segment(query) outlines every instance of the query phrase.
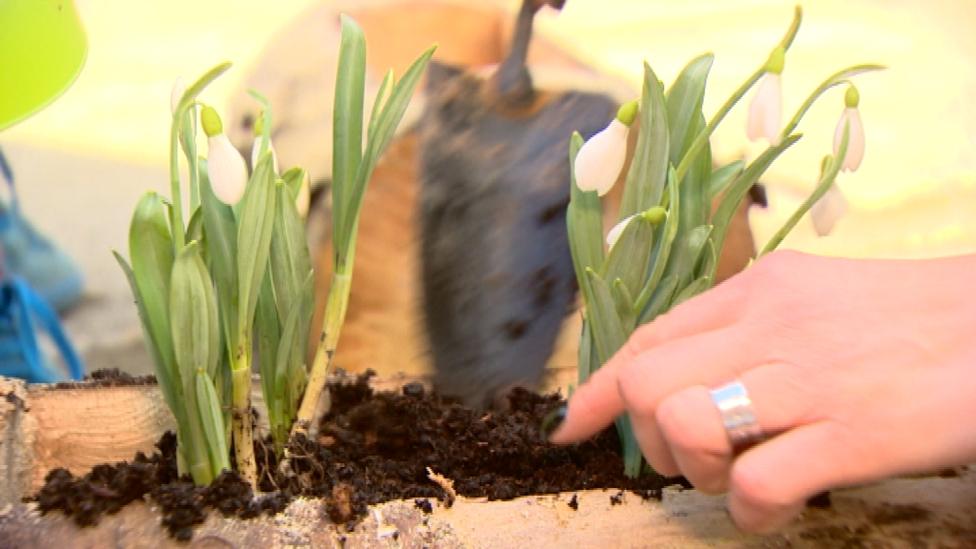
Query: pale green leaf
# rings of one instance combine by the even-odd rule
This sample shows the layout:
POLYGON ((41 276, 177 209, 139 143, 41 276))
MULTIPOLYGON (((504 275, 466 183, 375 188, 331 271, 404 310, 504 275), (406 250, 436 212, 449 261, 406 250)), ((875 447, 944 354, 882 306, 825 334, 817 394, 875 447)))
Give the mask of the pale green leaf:
POLYGON ((366 41, 362 30, 355 20, 344 14, 340 16, 341 34, 333 111, 333 159, 332 176, 334 234, 340 235, 348 223, 347 218, 353 216, 350 207, 358 173, 362 160, 362 143, 366 56, 366 41))
POLYGON ((660 204, 666 182, 669 159, 669 138, 668 115, 662 85, 658 78, 649 65, 645 61, 643 90, 641 99, 640 128, 632 162, 626 178, 624 193, 618 218, 622 219, 635 213, 660 204))
MULTIPOLYGON (((242 339, 237 341, 239 346, 248 339, 252 324, 262 281, 266 271, 274 222, 276 198, 276 185, 274 181, 271 153, 265 153, 258 162, 258 166, 251 178, 244 196, 241 200, 237 239, 237 263, 239 302, 237 332, 242 339)), ((240 354, 246 351, 242 348, 236 348, 234 352, 240 354)))
POLYGON ((708 182, 708 187, 709 197, 713 200, 722 194, 736 177, 743 171, 745 164, 741 159, 727 164, 713 171, 708 182))
POLYGON ((200 370, 195 374, 196 384, 196 396, 200 421, 206 438, 211 467, 215 477, 222 470, 231 470, 229 459, 229 453, 222 413, 219 399, 212 380, 206 371, 200 370))

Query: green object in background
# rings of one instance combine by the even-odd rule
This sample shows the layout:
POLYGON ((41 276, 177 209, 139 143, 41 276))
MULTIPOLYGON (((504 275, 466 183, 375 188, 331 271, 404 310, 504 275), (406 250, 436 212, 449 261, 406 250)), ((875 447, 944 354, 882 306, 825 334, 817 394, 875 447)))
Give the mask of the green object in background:
POLYGON ((77 77, 87 56, 87 41, 73 1, 69 0, 0 0, 0 131, 42 109, 64 92, 77 77))

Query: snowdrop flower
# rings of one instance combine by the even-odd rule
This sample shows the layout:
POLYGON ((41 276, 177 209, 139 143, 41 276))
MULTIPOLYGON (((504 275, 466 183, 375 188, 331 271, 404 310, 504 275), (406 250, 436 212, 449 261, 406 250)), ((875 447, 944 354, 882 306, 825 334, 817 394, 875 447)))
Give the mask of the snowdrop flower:
POLYGON ((785 56, 785 51, 782 47, 778 47, 771 53, 766 65, 764 74, 750 105, 747 124, 747 136, 752 142, 762 137, 767 139, 771 145, 779 144, 782 121, 782 102, 781 75, 784 66, 785 56))
POLYGON ((823 237, 829 234, 838 220, 845 215, 848 209, 848 203, 842 192, 836 184, 832 184, 825 194, 811 207, 810 212, 811 217, 815 230, 819 236, 823 237))
POLYGON ((626 159, 628 131, 638 112, 638 101, 631 101, 620 107, 616 116, 607 127, 590 138, 580 149, 574 162, 574 170, 577 186, 584 191, 596 191, 600 197, 605 195, 613 186, 620 174, 626 159))
POLYGON ((175 114, 180 101, 182 98, 186 90, 186 83, 182 77, 178 77, 174 82, 171 92, 171 113, 175 114))
POLYGON ((222 123, 215 109, 209 106, 204 106, 201 112, 201 122, 208 139, 208 160, 207 165, 210 182, 215 195, 223 202, 229 205, 235 205, 243 196, 248 178, 245 160, 223 132, 222 123))
MULTIPOLYGON (((264 113, 261 113, 256 119, 254 126, 254 139, 252 144, 251 159, 251 170, 255 169, 258 163, 264 126, 264 113)), ((279 174, 279 166, 276 152, 273 145, 269 139, 268 147, 272 157, 273 170, 275 174, 279 174)))
POLYGON ((635 218, 638 214, 633 214, 621 220, 608 231, 606 238, 608 249, 612 249, 631 220, 635 218))
POLYGON ((850 85, 845 95, 845 106, 835 131, 833 148, 835 157, 839 154, 839 150, 842 142, 845 125, 849 127, 848 147, 841 167, 842 171, 856 171, 863 160, 865 145, 865 138, 864 131, 858 108, 859 100, 859 93, 855 86, 850 85))

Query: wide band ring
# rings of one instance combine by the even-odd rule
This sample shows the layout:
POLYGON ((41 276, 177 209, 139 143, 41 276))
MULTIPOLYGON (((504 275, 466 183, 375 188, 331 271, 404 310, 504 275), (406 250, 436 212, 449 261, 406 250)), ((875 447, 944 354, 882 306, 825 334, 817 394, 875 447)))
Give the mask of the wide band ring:
POLYGON ((740 381, 737 380, 710 391, 710 395, 721 415, 724 427, 734 451, 743 450, 765 438, 758 422, 752 404, 745 387, 740 381))

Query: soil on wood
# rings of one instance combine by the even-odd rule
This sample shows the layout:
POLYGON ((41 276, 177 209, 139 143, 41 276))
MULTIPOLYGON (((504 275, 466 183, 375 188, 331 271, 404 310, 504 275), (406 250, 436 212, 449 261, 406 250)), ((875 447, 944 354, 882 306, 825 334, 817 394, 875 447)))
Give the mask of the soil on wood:
POLYGON ((623 475, 618 439, 612 429, 576 447, 549 446, 539 429, 546 415, 564 402, 558 394, 541 396, 519 389, 510 394, 508 409, 501 411, 476 411, 426 391, 420 384, 409 384, 398 393, 373 393, 366 374, 353 380, 330 385, 332 409, 320 424, 317 439, 299 438, 290 443, 291 467, 287 472, 280 468, 269 440, 257 445, 261 496, 256 497, 236 473, 225 472, 211 486, 200 488, 176 474, 175 435, 166 434, 157 445, 159 451, 148 457, 140 453, 130 462, 99 466, 80 479, 63 469, 52 470, 35 498, 42 513, 60 509, 82 526, 95 524, 102 513, 114 513, 132 501, 152 499, 162 508, 164 526, 178 539, 190 539, 193 525, 203 521, 209 508, 230 516, 245 518, 281 511, 295 496, 323 497, 330 520, 351 529, 366 513, 369 505, 395 499, 416 499, 418 507, 429 513, 426 498, 437 499, 447 506, 456 495, 497 499, 589 489, 610 488, 629 490, 645 498, 660 498, 662 488, 679 481, 650 474, 632 480, 623 475))
POLYGON ((155 385, 157 381, 154 375, 134 376, 128 373, 122 371, 117 368, 96 370, 85 376, 84 380, 80 382, 60 382, 53 385, 58 389, 85 388, 111 387, 150 385, 155 385))

